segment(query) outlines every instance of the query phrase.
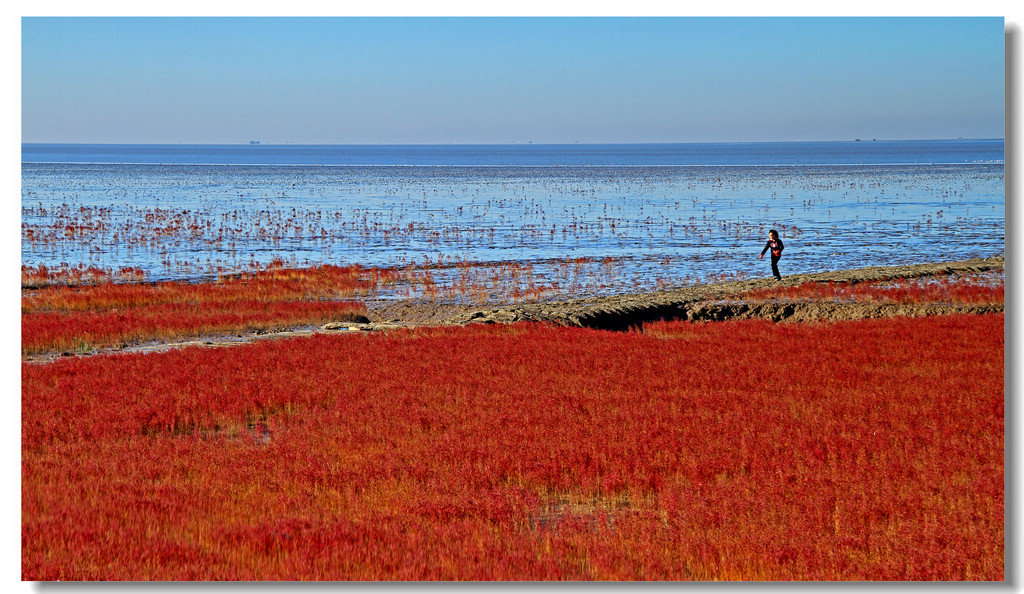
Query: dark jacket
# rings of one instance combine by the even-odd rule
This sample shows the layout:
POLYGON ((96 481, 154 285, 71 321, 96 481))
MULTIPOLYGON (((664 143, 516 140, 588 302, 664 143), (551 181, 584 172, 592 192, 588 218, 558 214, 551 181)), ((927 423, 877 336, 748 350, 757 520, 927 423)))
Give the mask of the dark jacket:
POLYGON ((783 243, 780 238, 779 240, 769 240, 766 244, 764 248, 761 253, 761 257, 770 249, 773 258, 780 258, 784 247, 783 243))

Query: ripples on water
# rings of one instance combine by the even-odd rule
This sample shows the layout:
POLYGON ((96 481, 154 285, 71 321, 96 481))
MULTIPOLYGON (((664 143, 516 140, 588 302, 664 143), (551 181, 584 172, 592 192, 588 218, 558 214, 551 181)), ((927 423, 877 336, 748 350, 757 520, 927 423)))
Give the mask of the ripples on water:
POLYGON ((1002 164, 907 165, 535 167, 156 165, 25 163, 22 169, 22 264, 28 266, 70 264, 106 268, 141 267, 155 279, 193 279, 221 270, 241 270, 280 258, 297 265, 332 263, 386 267, 430 264, 439 281, 460 271, 453 262, 516 263, 537 284, 558 282, 563 293, 612 293, 722 279, 769 276, 768 260, 757 260, 769 228, 779 229, 785 245, 782 274, 984 257, 1004 254, 1004 170, 1002 164), (575 261, 576 271, 566 270, 566 260, 575 261))

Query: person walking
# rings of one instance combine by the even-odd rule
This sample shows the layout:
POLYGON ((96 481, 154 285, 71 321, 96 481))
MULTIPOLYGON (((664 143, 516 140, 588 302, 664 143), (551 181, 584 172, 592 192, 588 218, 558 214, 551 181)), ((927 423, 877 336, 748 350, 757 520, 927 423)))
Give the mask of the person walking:
POLYGON ((770 249, 771 251, 771 265, 773 274, 777 281, 782 279, 778 267, 778 262, 781 257, 784 245, 775 229, 769 230, 769 238, 758 259, 763 259, 764 254, 770 249))

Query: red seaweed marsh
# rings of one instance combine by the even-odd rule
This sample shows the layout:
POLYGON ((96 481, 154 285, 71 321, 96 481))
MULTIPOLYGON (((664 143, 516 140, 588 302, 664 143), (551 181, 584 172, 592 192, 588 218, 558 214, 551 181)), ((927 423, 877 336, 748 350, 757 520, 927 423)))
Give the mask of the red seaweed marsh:
POLYGON ((40 147, 27 151, 22 187, 21 578, 30 581, 269 580, 627 580, 1002 581, 1005 577, 1004 169, 987 142, 857 146, 776 148, 771 161, 752 165, 721 146, 709 166, 677 162, 695 148, 480 148, 487 164, 468 149, 331 149, 332 164, 310 147, 231 149, 40 147), (786 241, 780 282, 756 256, 772 228, 786 241), (268 156, 298 162, 260 164, 268 156), (226 151, 235 163, 211 162, 226 151))

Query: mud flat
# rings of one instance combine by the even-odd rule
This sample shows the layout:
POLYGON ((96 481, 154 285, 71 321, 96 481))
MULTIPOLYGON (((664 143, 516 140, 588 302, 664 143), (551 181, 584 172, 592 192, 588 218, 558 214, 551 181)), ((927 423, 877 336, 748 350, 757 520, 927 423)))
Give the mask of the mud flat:
POLYGON ((743 318, 761 318, 779 321, 802 321, 856 319, 895 316, 916 316, 955 313, 989 313, 1003 310, 1003 305, 963 306, 936 304, 890 304, 811 302, 787 302, 779 300, 737 301, 736 296, 749 290, 793 286, 809 282, 859 282, 904 279, 960 273, 999 271, 1004 270, 1004 257, 998 256, 964 261, 885 267, 868 267, 857 269, 785 276, 781 281, 767 278, 728 282, 644 293, 586 298, 548 303, 519 304, 501 307, 478 307, 410 302, 371 306, 369 329, 408 325, 462 325, 476 323, 513 323, 523 321, 535 321, 612 330, 626 330, 648 322, 666 319, 685 319, 693 321, 710 321, 743 318))
POLYGON ((914 317, 958 313, 991 313, 1004 311, 1003 304, 978 305, 873 303, 849 303, 822 301, 755 300, 737 298, 749 290, 793 286, 808 282, 852 282, 881 281, 1004 270, 1004 257, 998 256, 954 262, 885 267, 869 267, 857 269, 785 276, 782 281, 767 278, 727 282, 654 292, 585 298, 553 302, 484 307, 423 300, 368 302, 369 312, 365 322, 342 322, 233 335, 204 336, 175 341, 149 341, 133 346, 98 348, 87 353, 57 353, 23 356, 22 362, 43 363, 71 355, 94 355, 117 352, 155 352, 191 346, 226 347, 261 340, 307 336, 319 333, 360 333, 421 326, 457 326, 532 321, 609 330, 628 330, 653 321, 680 319, 698 322, 756 318, 785 322, 844 320, 898 316, 914 317))

